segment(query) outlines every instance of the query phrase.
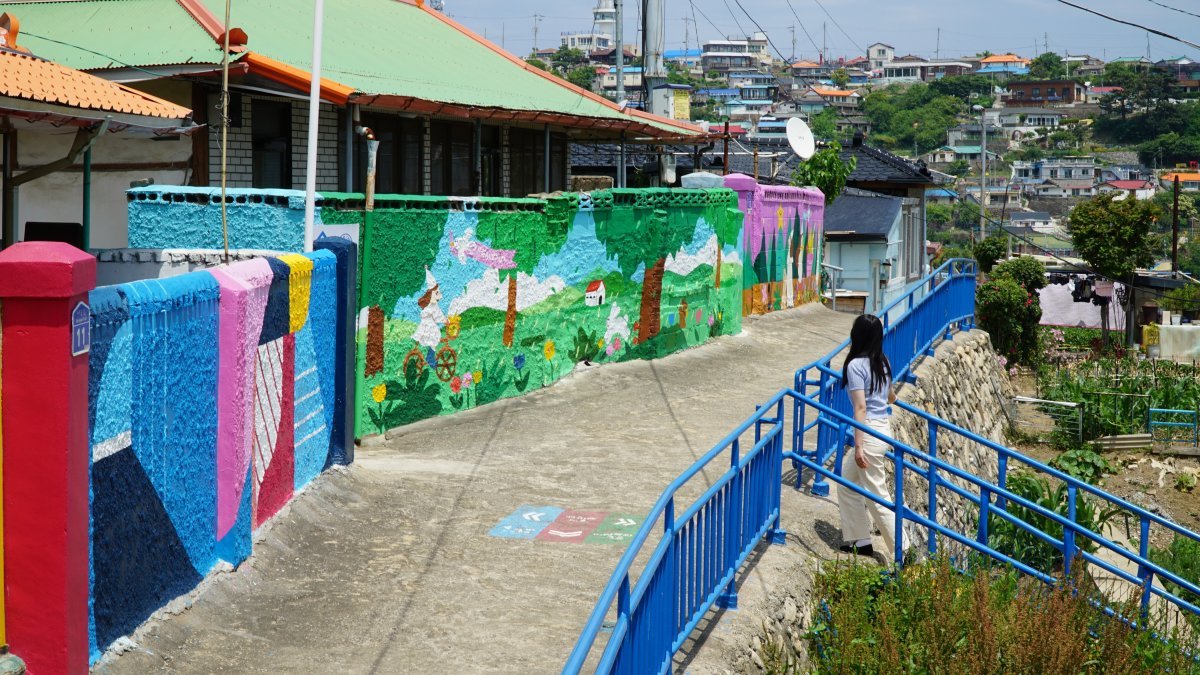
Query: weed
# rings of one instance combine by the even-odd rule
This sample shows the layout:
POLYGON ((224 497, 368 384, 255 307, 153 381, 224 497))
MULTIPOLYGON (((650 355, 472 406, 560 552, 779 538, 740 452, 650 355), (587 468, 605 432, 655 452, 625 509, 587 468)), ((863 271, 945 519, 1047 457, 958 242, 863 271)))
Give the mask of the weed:
POLYGON ((1099 485, 1104 475, 1115 473, 1115 467, 1090 447, 1080 447, 1063 452, 1050 462, 1050 466, 1092 485, 1099 485))
POLYGON ((1195 474, 1187 473, 1178 473, 1176 477, 1174 486, 1176 490, 1187 493, 1191 492, 1196 488, 1197 482, 1197 478, 1195 474))

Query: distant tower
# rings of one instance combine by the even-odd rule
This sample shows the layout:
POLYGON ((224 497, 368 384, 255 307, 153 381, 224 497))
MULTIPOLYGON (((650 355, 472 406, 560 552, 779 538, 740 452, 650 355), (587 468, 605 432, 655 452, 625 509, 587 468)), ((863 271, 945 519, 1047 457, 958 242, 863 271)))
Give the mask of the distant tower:
POLYGON ((596 33, 612 38, 616 32, 616 12, 614 0, 597 0, 597 5, 593 12, 596 33))

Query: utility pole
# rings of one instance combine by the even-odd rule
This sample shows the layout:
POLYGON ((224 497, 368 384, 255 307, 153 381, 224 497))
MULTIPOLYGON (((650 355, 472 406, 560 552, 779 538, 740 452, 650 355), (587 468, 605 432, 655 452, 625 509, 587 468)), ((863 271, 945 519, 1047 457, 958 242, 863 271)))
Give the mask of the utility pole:
POLYGON ((1146 34, 1146 46, 1147 44, 1146 52, 1146 56, 1148 61, 1152 61, 1151 54, 1150 38, 1150 34, 1148 31, 1146 34))
MULTIPOLYGON (((1171 267, 1173 275, 1177 277, 1179 269, 1178 262, 1179 220, 1180 178, 1177 173, 1174 178, 1173 212, 1172 221, 1172 246, 1171 253, 1172 267, 1171 267)), ((1129 198, 1134 198, 1132 193, 1129 198)))
POLYGON ((1044 34, 1044 53, 1049 53, 1050 51, 1048 40, 1048 32, 1047 32, 1045 33, 1044 34))
MULTIPOLYGON (((628 105, 625 102, 623 43, 623 0, 615 0, 614 4, 615 14, 615 48, 616 90, 615 95, 618 106, 628 105)), ((621 188, 625 187, 626 179, 626 142, 625 132, 622 131, 619 149, 615 186, 621 188)))
POLYGON ((533 29, 533 49, 535 53, 538 49, 538 39, 539 25, 544 15, 536 14, 533 15, 534 22, 533 29))
POLYGON ((790 28, 791 38, 791 61, 794 62, 796 61, 796 45, 795 24, 792 24, 790 28))
POLYGON ((689 30, 689 18, 685 17, 684 16, 683 20, 685 27, 685 59, 690 47, 689 30))
POLYGON ((937 29, 937 36, 935 50, 935 59, 940 59, 940 26, 937 29))
POLYGON ((827 60, 827 24, 823 22, 823 36, 821 57, 821 64, 824 65, 827 60))

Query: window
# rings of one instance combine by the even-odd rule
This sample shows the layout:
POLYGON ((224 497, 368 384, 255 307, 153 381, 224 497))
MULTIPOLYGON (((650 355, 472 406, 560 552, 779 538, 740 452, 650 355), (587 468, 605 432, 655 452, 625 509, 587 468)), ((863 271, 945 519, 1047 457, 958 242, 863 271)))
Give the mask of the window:
POLYGON ((292 188, 291 155, 291 102, 254 99, 252 103, 251 116, 252 142, 252 186, 256 188, 292 188))
POLYGON ((1056 88, 1050 87, 1051 88, 1047 88, 1047 95, 1048 97, 1052 97, 1056 96, 1056 88))
POLYGON ((431 169, 431 194, 436 195, 465 196, 473 195, 475 189, 472 162, 472 153, 474 133, 473 124, 452 122, 434 121, 431 125, 430 165, 431 169))
MULTIPOLYGON (((422 194, 423 140, 423 125, 421 120, 401 117, 393 115, 362 113, 362 123, 372 129, 380 143, 376 160, 376 194, 422 194)), ((365 187, 367 155, 365 139, 358 137, 355 143, 355 182, 365 187)))
POLYGON ((1033 87, 1032 90, 1031 94, 1033 98, 1040 98, 1040 87, 1033 87))
POLYGON ((902 272, 909 281, 922 277, 924 264, 923 211, 919 199, 905 198, 903 202, 902 212, 903 260, 903 269, 895 269, 893 273, 902 272))

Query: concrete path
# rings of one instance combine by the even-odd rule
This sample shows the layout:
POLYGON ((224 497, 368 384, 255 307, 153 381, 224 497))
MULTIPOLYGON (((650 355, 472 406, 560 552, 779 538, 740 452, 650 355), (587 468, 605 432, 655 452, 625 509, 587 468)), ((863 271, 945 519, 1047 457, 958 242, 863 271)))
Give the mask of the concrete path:
MULTIPOLYGON (((743 334, 653 362, 632 362, 586 370, 536 394, 413 425, 361 448, 355 466, 323 476, 263 532, 254 556, 236 572, 217 575, 190 599, 141 627, 124 654, 106 659, 96 670, 105 673, 316 673, 558 672, 622 552, 624 546, 499 538, 488 532, 523 505, 612 514, 645 514, 669 482, 753 412, 754 406, 791 382, 793 370, 827 353, 847 335, 853 317, 813 306, 748 320, 743 334)), ((829 503, 792 493, 787 499, 806 498, 837 517, 829 503)), ((693 495, 719 473, 694 479, 693 495)))

